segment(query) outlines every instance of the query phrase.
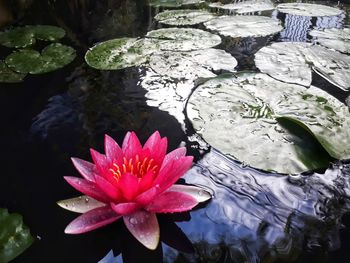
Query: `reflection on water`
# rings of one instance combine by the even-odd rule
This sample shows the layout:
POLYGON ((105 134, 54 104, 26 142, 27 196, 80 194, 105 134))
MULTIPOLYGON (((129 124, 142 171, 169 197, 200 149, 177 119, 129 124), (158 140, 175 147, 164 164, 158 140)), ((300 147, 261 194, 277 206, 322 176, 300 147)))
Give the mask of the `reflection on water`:
MULTIPOLYGON (((348 252, 344 247, 344 242, 350 242, 348 234, 340 240, 341 216, 349 211, 350 183, 350 164, 336 163, 324 173, 315 173, 311 175, 285 176, 260 172, 228 159, 213 149, 202 158, 203 142, 197 139, 187 122, 184 109, 188 96, 197 85, 198 80, 176 80, 158 75, 148 67, 113 71, 99 71, 89 68, 83 61, 82 57, 86 50, 95 43, 115 37, 130 36, 141 36, 157 25, 151 18, 159 9, 147 7, 146 1, 119 0, 99 1, 33 1, 30 11, 25 12, 26 5, 19 13, 0 16, 0 27, 14 18, 21 18, 18 24, 53 24, 65 28, 71 45, 76 48, 80 57, 69 67, 44 77, 33 77, 22 84, 12 86, 0 84, 0 108, 4 115, 1 138, 4 181, 0 196, 0 205, 22 213, 33 234, 42 237, 28 251, 18 258, 17 262, 97 262, 112 249, 116 257, 122 252, 126 262, 161 262, 163 257, 165 262, 321 262, 333 261, 328 252, 339 248, 343 249, 337 259, 348 252), (185 140, 189 151, 199 160, 185 177, 186 183, 198 184, 214 192, 214 199, 179 220, 173 216, 161 218, 162 247, 153 252, 145 251, 128 233, 121 222, 86 235, 68 236, 63 233, 64 227, 74 216, 62 212, 55 204, 57 200, 77 194, 61 179, 66 175, 77 175, 69 161, 70 155, 88 159, 85 154, 90 146, 101 150, 102 135, 106 132, 120 141, 127 130, 135 130, 143 140, 155 130, 160 130, 162 136, 168 136, 171 150, 185 140), (191 242, 196 252, 190 253, 191 242)), ((220 47, 233 54, 239 62, 238 69, 254 69, 253 58, 256 51, 274 39, 285 41, 307 41, 309 29, 315 28, 343 27, 344 16, 316 18, 274 14, 283 20, 285 29, 279 36, 264 38, 225 39, 220 47)), ((120 256, 111 262, 122 262, 120 256)), ((0 54, 8 52, 0 49, 0 54)), ((8 1, 0 1, 0 5, 8 1)))

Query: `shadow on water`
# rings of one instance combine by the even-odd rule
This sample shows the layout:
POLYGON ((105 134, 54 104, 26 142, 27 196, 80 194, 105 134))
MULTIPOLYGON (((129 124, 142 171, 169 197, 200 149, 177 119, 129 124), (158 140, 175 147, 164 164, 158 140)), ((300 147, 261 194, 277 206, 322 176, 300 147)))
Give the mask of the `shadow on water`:
MULTIPOLYGON (((350 218, 342 215, 349 211, 350 183, 350 163, 335 162, 324 172, 302 175, 282 175, 262 172, 245 166, 224 156, 213 148, 203 156, 202 145, 190 136, 191 128, 185 125, 184 107, 187 97, 196 85, 191 81, 169 85, 167 93, 161 94, 162 85, 155 87, 146 84, 147 69, 130 68, 118 71, 100 71, 89 68, 83 61, 83 56, 87 48, 98 42, 116 37, 144 35, 154 23, 149 15, 156 13, 142 1, 78 1, 10 1, 13 5, 9 7, 8 1, 0 1, 0 8, 6 4, 7 16, 0 16, 0 25, 48 24, 58 25, 67 31, 66 42, 77 49, 78 57, 72 64, 59 71, 39 76, 28 76, 25 82, 20 84, 0 84, 0 110, 3 114, 0 142, 2 147, 2 177, 0 197, 0 206, 22 214, 26 223, 37 240, 30 249, 17 258, 14 262, 99 262, 112 248, 115 256, 122 253, 124 262, 222 262, 348 262, 344 257, 348 254, 350 218), (155 129, 170 139, 169 151, 185 141, 191 154, 195 154, 198 161, 185 177, 186 183, 201 185, 215 194, 213 199, 189 214, 160 216, 162 245, 153 252, 147 251, 129 234, 121 220, 116 223, 84 235, 65 235, 62 230, 76 215, 62 210, 54 203, 58 200, 78 195, 62 178, 67 175, 78 175, 69 160, 72 155, 88 160, 89 147, 102 150, 103 134, 108 133, 120 143, 127 130, 135 130, 143 142, 155 129)), ((311 25, 321 28, 342 26, 342 19, 309 19, 277 15, 284 21, 286 28, 279 36, 279 41, 308 41, 307 33, 311 25)), ((227 40, 222 47, 238 57, 240 69, 252 68, 251 60, 256 50, 273 39, 258 39, 251 38, 238 41, 227 40)), ((313 77, 315 85, 332 90, 331 85, 313 77)), ((349 93, 330 92, 343 101, 349 93)), ((122 262, 120 256, 112 262, 122 262)), ((9 51, 0 49, 1 55, 9 51)))

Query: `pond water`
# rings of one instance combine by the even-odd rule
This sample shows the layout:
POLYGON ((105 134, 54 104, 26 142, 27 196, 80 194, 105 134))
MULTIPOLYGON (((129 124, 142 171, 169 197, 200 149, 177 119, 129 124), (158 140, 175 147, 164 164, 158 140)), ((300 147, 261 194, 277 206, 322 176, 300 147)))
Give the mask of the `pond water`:
MULTIPOLYGON (((180 6, 164 7, 165 3, 179 3, 180 1, 153 1, 161 4, 151 6, 147 0, 108 0, 104 1, 76 0, 0 1, 0 31, 13 27, 28 25, 55 25, 65 30, 67 35, 58 42, 76 49, 76 58, 64 67, 45 74, 29 74, 19 83, 0 83, 0 110, 3 116, 0 135, 2 175, 0 194, 0 206, 22 215, 36 241, 13 262, 98 262, 112 250, 116 258, 109 254, 104 262, 338 262, 349 262, 350 236, 350 162, 332 159, 322 147, 316 148, 316 159, 326 155, 326 165, 311 173, 268 172, 248 166, 249 160, 240 162, 207 145, 198 134, 186 111, 186 103, 194 89, 208 78, 231 71, 232 65, 238 72, 259 72, 253 56, 257 51, 273 42, 311 42, 310 29, 348 28, 350 5, 341 1, 320 1, 316 3, 339 8, 345 12, 331 16, 313 17, 287 14, 273 10, 244 13, 248 15, 265 16, 281 20, 283 29, 264 35, 264 28, 254 32, 252 36, 232 38, 222 33, 222 43, 216 47, 232 55, 230 63, 214 51, 207 51, 204 56, 215 58, 217 65, 210 66, 191 61, 189 67, 181 56, 174 62, 166 60, 175 56, 168 49, 164 59, 153 55, 149 64, 105 71, 92 68, 84 60, 85 51, 99 42, 121 37, 140 38, 152 30, 171 27, 155 21, 154 16, 166 9, 180 9, 180 6), (90 160, 89 147, 102 151, 104 134, 108 134, 121 143, 126 131, 134 130, 143 143, 156 129, 169 139, 169 151, 183 144, 195 159, 195 164, 181 181, 202 186, 213 194, 213 199, 188 213, 159 216, 162 244, 154 251, 147 250, 132 237, 121 221, 82 235, 67 235, 63 232, 66 225, 77 216, 55 205, 58 200, 78 196, 77 192, 64 181, 63 176, 79 176, 69 158, 73 156, 90 160)), ((314 63, 311 67, 305 66, 301 72, 310 75, 311 84, 329 93, 348 106, 349 89, 334 77, 335 72, 325 73, 314 63)), ((222 15, 235 15, 231 12, 201 3, 185 7, 205 9, 222 15)), ((0 47, 0 60, 11 54, 12 48, 0 47)), ((43 41, 37 41, 36 47, 39 51, 47 45, 43 41)), ((187 45, 206 45, 208 40, 200 40, 187 45)), ((209 31, 202 23, 190 27, 209 31)), ((275 1, 274 5, 292 1, 275 1)), ((289 63, 282 58, 280 66, 289 63)), ((253 144, 248 147, 253 150, 259 146, 253 144)), ((279 151, 274 148, 277 162, 279 151)), ((301 61, 309 66, 311 61, 301 61)), ((37 66, 29 62, 29 68, 37 66)), ((266 27, 272 30, 273 24, 266 27)))

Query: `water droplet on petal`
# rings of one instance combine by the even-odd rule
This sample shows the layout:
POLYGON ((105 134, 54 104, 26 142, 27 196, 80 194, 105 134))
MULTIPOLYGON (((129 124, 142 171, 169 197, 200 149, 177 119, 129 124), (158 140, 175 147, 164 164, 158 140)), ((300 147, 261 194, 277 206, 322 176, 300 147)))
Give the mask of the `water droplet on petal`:
POLYGON ((129 221, 130 223, 135 225, 136 224, 138 223, 137 219, 136 219, 132 217, 129 219, 129 221))

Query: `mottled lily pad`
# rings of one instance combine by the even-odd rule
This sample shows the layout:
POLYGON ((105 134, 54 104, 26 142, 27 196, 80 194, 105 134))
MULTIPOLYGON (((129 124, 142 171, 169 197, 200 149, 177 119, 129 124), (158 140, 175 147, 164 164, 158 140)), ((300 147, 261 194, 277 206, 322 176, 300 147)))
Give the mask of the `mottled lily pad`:
POLYGON ((26 26, 17 28, 4 32, 0 32, 0 45, 2 45, 11 48, 22 48, 27 47, 33 45, 36 41, 36 39, 47 41, 56 41, 64 37, 65 31, 59 27, 47 25, 37 25, 35 26, 26 26))
POLYGON ((150 66, 155 72, 162 76, 166 76, 177 79, 195 79, 200 77, 207 78, 217 76, 214 72, 221 71, 235 72, 235 68, 237 65, 236 59, 226 52, 222 50, 210 48, 210 49, 199 50, 188 52, 164 52, 152 55, 150 59, 150 66))
POLYGON ((203 10, 198 10, 185 9, 181 10, 169 10, 162 12, 158 14, 154 17, 157 21, 163 24, 175 26, 192 25, 194 25, 206 22, 215 17, 215 15, 207 11, 203 10))
POLYGON ((53 43, 44 48, 41 53, 37 51, 29 49, 25 49, 16 51, 11 54, 5 59, 5 63, 13 70, 19 73, 41 74, 49 72, 56 70, 65 66, 74 60, 76 53, 74 49, 68 46, 63 45, 59 43, 53 43))
POLYGON ((34 239, 31 235, 28 227, 23 224, 22 216, 18 214, 9 214, 7 210, 8 209, 0 208, 0 262, 8 262, 12 260, 22 253, 33 243, 34 239))
POLYGON ((220 2, 211 3, 209 6, 215 8, 232 11, 239 14, 254 12, 266 11, 273 10, 274 6, 270 0, 247 0, 247 1, 224 4, 220 2))
POLYGON ((221 16, 204 23, 207 29, 217 32, 222 35, 231 37, 235 38, 242 37, 259 37, 271 35, 275 34, 281 31, 283 28, 278 20, 267 17, 261 16, 221 16))
POLYGON ((5 61, 0 60, 0 82, 7 83, 15 83, 22 82, 26 74, 23 74, 15 72, 9 68, 8 67, 4 62, 5 61))
POLYGON ((285 4, 281 4, 277 5, 277 10, 280 12, 289 14, 293 15, 306 16, 316 17, 327 16, 335 16, 339 15, 344 12, 343 11, 339 9, 331 7, 324 5, 315 4, 303 3, 283 3, 285 4))
POLYGON ((321 76, 340 88, 346 90, 350 89, 350 56, 345 55, 335 51, 324 48, 323 47, 306 43, 281 42, 279 43, 274 43, 270 46, 264 47, 255 54, 255 64, 260 70, 262 72, 266 73, 275 78, 282 81, 308 86, 311 85, 312 77, 312 69, 321 76))
POLYGON ((164 28, 162 29, 154 30, 147 33, 146 37, 154 39, 158 41, 162 41, 162 45, 160 47, 161 50, 178 51, 188 51, 209 48, 217 46, 221 43, 221 38, 217 35, 207 32, 203 30, 190 28, 164 28))
POLYGON ((85 55, 85 59, 89 66, 97 69, 104 70, 115 70, 135 66, 139 65, 146 62, 147 58, 142 50, 150 50, 148 49, 143 49, 142 46, 138 47, 133 46, 137 43, 137 38, 119 38, 106 41, 98 44, 89 49, 85 55))
POLYGON ((338 28, 328 28, 330 29, 318 30, 312 30, 309 34, 315 38, 316 38, 316 42, 323 46, 337 50, 344 53, 350 53, 350 28, 336 29, 338 28))
POLYGON ((150 6, 161 7, 178 7, 188 5, 192 5, 199 4, 205 2, 204 0, 149 0, 149 4, 150 6))
POLYGON ((240 74, 238 77, 217 77, 206 82, 195 90, 188 101, 187 112, 195 130, 202 136, 205 141, 215 148, 251 166, 265 170, 276 171, 282 173, 298 173, 327 166, 331 156, 340 159, 350 158, 350 115, 346 106, 314 86, 310 91, 299 85, 282 83, 262 73, 256 74, 240 74))

